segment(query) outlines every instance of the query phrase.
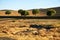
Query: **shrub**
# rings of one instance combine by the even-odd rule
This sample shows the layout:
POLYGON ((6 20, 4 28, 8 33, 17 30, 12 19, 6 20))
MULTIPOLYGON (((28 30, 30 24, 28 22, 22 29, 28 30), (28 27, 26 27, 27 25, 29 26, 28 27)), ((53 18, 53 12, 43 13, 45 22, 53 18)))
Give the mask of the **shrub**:
POLYGON ((23 16, 29 15, 29 12, 24 10, 21 12, 21 15, 25 15, 23 16))
POLYGON ((21 13, 20 14, 25 16, 30 14, 29 13, 29 12, 21 9, 17 11, 19 12, 17 13, 21 13))
POLYGON ((8 9, 5 13, 6 14, 10 14, 11 13, 8 9))
POLYGON ((20 13, 24 10, 21 9, 17 11, 19 12, 17 13, 20 13))
POLYGON ((40 12, 39 9, 34 9, 33 8, 32 13, 35 15, 40 12))
POLYGON ((48 17, 49 16, 54 16, 52 15, 56 14, 56 11, 53 9, 49 9, 47 12, 48 17))

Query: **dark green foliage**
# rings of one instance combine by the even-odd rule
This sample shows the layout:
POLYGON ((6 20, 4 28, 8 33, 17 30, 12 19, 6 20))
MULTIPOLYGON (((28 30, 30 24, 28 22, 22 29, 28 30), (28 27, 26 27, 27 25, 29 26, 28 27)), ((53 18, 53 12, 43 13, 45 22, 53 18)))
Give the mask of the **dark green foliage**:
POLYGON ((29 12, 24 10, 18 10, 18 14, 19 13, 24 16, 29 15, 29 12))
POLYGON ((56 12, 55 10, 51 9, 47 11, 47 15, 50 16, 54 15, 56 12))
POLYGON ((34 9, 33 8, 32 13, 35 15, 40 12, 39 9, 34 9))
POLYGON ((52 14, 51 11, 48 11, 47 14, 49 16, 53 15, 52 14))
POLYGON ((25 11, 20 12, 22 13, 20 14, 25 16, 30 14, 28 12, 24 10, 25 11))
POLYGON ((20 13, 24 10, 21 9, 17 11, 19 12, 17 13, 20 13))
POLYGON ((10 14, 12 13, 8 10, 4 13, 6 14, 10 14))

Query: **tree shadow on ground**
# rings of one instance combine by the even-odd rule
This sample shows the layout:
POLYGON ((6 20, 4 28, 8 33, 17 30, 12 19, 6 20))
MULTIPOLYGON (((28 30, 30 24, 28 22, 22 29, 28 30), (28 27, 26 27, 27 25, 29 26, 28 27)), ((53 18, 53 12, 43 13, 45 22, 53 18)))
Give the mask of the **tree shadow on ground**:
POLYGON ((52 25, 45 25, 44 28, 48 30, 53 29, 51 28, 56 28, 52 25))
POLYGON ((12 38, 6 37, 0 37, 0 40, 17 40, 12 38))
POLYGON ((38 25, 34 24, 33 26, 33 24, 29 26, 32 28, 42 29, 44 27, 42 25, 38 25))
POLYGON ((33 26, 33 24, 29 26, 32 28, 35 28, 40 29, 45 28, 47 30, 51 30, 49 29, 56 28, 52 25, 38 25, 34 24, 33 26))

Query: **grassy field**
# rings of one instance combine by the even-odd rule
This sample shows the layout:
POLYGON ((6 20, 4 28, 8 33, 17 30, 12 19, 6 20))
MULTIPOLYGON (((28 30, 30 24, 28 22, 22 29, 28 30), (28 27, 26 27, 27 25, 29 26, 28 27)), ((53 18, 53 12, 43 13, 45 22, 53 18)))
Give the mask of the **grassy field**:
POLYGON ((60 20, 59 19, 14 19, 14 18, 0 18, 0 38, 1 40, 60 40, 60 20), (37 26, 35 26, 34 27, 30 25, 37 25, 37 26), (49 26, 50 28, 47 28, 49 26), (38 26, 38 25, 40 25, 38 26), (52 28, 51 27, 52 26, 52 28))

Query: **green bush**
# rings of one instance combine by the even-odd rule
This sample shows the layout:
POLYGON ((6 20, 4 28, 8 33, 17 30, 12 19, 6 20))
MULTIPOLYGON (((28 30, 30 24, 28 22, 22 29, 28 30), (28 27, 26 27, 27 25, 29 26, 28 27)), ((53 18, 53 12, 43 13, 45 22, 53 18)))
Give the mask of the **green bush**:
POLYGON ((34 9, 33 8, 32 13, 35 15, 40 12, 39 9, 34 9))
POLYGON ((56 11, 53 9, 49 9, 47 12, 47 16, 52 16, 56 14, 56 11))
POLYGON ((24 16, 29 15, 29 12, 21 9, 17 11, 19 12, 17 13, 19 13, 24 16))
POLYGON ((20 13, 24 10, 21 9, 17 11, 19 12, 17 13, 20 13))
POLYGON ((23 16, 29 15, 29 12, 24 10, 21 12, 21 15, 25 15, 23 16))
POLYGON ((8 10, 4 13, 7 14, 11 14, 11 11, 8 10))

